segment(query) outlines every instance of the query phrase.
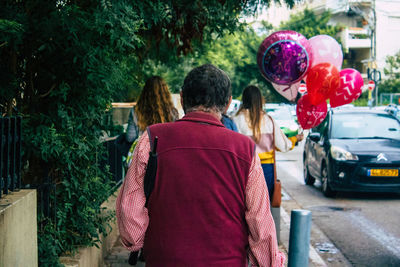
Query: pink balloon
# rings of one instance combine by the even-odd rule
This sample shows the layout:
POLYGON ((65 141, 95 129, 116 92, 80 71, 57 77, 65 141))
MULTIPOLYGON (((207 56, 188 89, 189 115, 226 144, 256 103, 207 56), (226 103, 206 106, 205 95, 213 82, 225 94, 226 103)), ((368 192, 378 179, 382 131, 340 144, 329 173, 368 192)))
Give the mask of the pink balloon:
POLYGON ((289 101, 294 102, 296 98, 298 93, 298 89, 300 86, 300 80, 299 82, 289 85, 282 85, 271 83, 275 90, 289 101))
POLYGON ((313 55, 313 59, 312 66, 325 62, 333 64, 340 72, 343 60, 343 55, 342 51, 341 46, 335 39, 327 35, 318 35, 308 39, 311 46, 311 50, 313 55))
POLYGON ((340 71, 340 84, 338 88, 330 96, 330 105, 333 107, 342 106, 340 105, 348 104, 359 98, 362 92, 361 87, 364 85, 362 76, 357 70, 349 68, 340 71))
POLYGON ((314 127, 320 124, 325 118, 327 114, 327 106, 326 102, 323 102, 317 105, 312 105, 309 98, 309 95, 305 95, 301 97, 297 103, 296 112, 298 120, 303 129, 309 129, 314 127))

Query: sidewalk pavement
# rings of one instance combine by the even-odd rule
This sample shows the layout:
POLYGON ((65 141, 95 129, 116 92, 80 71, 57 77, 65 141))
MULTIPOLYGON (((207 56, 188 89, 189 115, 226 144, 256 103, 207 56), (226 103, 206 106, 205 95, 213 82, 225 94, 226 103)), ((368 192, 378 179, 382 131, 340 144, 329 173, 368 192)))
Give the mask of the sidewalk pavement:
MULTIPOLYGON (((286 258, 288 259, 289 238, 290 230, 290 216, 285 209, 291 210, 300 207, 293 206, 293 202, 289 205, 285 205, 285 201, 282 201, 281 211, 280 212, 281 216, 280 225, 281 228, 280 235, 279 249, 286 254, 286 258)), ((109 255, 104 259, 106 267, 132 267, 127 262, 129 255, 129 251, 126 250, 121 243, 120 238, 118 238, 111 251, 109 255)), ((325 262, 320 256, 312 245, 310 245, 309 258, 309 267, 324 267, 328 266, 325 262)), ((137 267, 145 267, 145 263, 138 261, 137 267)), ((334 264, 329 264, 329 266, 341 266, 334 264)), ((312 227, 315 228, 314 224, 312 227)))
MULTIPOLYGON (((104 259, 105 265, 105 267, 132 267, 132 266, 128 264, 128 260, 130 252, 124 248, 119 237, 118 237, 109 255, 104 259)), ((138 261, 137 265, 134 266, 138 267, 145 267, 145 263, 138 261)))
MULTIPOLYGON (((281 211, 281 222, 280 241, 280 245, 281 251, 285 252, 287 256, 287 261, 288 259, 289 240, 290 230, 290 214, 284 209, 282 204, 281 211)), ((310 244, 309 253, 309 267, 324 267, 328 266, 325 262, 319 255, 316 251, 314 247, 310 244)))
MULTIPOLYGON (((314 222, 312 222, 311 229, 310 245, 309 254, 309 267, 322 267, 326 266, 333 267, 348 267, 353 265, 345 258, 341 251, 336 248, 332 242, 314 222)), ((290 214, 292 210, 299 209, 303 209, 303 207, 294 199, 289 195, 288 195, 283 186, 282 190, 281 221, 281 233, 280 240, 287 251, 289 247, 290 221, 290 214)))
MULTIPOLYGON (((105 259, 105 267, 131 267, 133 266, 129 265, 127 261, 129 256, 129 251, 126 250, 122 245, 119 238, 118 239, 115 244, 110 253, 105 259)), ((279 247, 280 251, 284 252, 287 259, 287 251, 284 245, 280 244, 279 247)), ((138 267, 145 267, 145 263, 138 261, 137 265, 134 266, 138 267)))

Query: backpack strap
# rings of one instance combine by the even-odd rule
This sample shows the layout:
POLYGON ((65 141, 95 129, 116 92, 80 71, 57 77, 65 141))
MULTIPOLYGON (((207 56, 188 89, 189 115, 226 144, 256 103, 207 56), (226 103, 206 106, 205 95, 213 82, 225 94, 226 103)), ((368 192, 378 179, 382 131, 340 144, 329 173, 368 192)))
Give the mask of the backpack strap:
POLYGON ((157 158, 158 158, 156 150, 157 150, 158 136, 155 136, 153 141, 152 142, 152 137, 149 128, 147 128, 147 130, 149 137, 151 150, 149 153, 149 157, 144 178, 144 189, 146 200, 145 207, 147 207, 150 196, 154 188, 157 171, 157 158))

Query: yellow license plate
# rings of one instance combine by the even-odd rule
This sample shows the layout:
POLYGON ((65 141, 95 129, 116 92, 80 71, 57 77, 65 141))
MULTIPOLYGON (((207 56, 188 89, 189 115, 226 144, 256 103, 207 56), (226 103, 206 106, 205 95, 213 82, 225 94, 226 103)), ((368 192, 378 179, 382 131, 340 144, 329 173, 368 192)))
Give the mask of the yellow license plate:
POLYGON ((397 169, 371 169, 369 170, 368 171, 368 176, 381 176, 392 177, 396 177, 398 176, 399 170, 397 169))

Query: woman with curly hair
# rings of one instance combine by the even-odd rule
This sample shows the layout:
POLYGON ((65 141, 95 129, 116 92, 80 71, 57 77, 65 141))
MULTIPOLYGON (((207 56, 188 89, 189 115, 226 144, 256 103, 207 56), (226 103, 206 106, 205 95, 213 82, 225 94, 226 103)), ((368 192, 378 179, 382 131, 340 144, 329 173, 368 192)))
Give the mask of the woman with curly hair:
POLYGON ((302 134, 289 138, 287 138, 275 121, 263 110, 264 99, 259 88, 255 86, 251 85, 244 89, 242 96, 242 105, 233 119, 237 126, 238 132, 251 137, 256 144, 256 151, 260 159, 268 189, 270 198, 272 197, 274 182, 274 150, 278 150, 282 152, 286 152, 294 148, 295 144, 303 139, 303 135, 302 134))
POLYGON ((135 107, 130 112, 128 122, 128 126, 126 135, 126 139, 128 142, 132 142, 137 139, 149 125, 160 123, 169 122, 177 120, 179 116, 177 109, 173 106, 172 98, 167 83, 159 76, 154 76, 147 79, 147 80, 135 107))

